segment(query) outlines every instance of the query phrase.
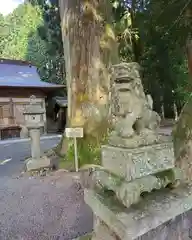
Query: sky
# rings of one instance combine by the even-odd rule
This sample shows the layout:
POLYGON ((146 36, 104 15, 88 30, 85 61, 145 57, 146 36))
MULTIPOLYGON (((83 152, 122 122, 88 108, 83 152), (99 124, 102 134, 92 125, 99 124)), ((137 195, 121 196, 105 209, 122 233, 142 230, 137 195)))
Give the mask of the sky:
POLYGON ((3 2, 4 3, 0 5, 0 13, 3 13, 1 14, 6 15, 12 12, 19 4, 23 2, 23 0, 6 0, 3 2))

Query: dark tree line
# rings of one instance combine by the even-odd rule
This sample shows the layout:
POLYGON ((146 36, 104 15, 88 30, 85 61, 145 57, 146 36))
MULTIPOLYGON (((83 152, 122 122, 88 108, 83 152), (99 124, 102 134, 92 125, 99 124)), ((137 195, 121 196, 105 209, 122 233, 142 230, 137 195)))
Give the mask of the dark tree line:
MULTIPOLYGON (((176 105, 179 111, 185 101, 190 96, 191 88, 188 73, 188 69, 186 53, 186 42, 191 38, 192 0, 185 0, 175 1, 155 0, 151 1, 145 0, 112 0, 107 3, 112 5, 112 19, 111 23, 116 35, 118 43, 119 56, 122 61, 138 61, 142 67, 142 74, 145 91, 151 93, 154 100, 155 108, 159 113, 164 105, 166 118, 174 116, 174 106, 176 105)), ((0 16, 0 51, 1 57, 20 58, 32 61, 37 65, 42 78, 46 81, 60 83, 65 82, 64 57, 58 0, 44 1, 46 0, 26 0, 24 4, 20 5, 13 13, 6 17, 0 16), (30 3, 33 6, 27 7, 30 3), (27 39, 28 43, 24 43, 27 39)))

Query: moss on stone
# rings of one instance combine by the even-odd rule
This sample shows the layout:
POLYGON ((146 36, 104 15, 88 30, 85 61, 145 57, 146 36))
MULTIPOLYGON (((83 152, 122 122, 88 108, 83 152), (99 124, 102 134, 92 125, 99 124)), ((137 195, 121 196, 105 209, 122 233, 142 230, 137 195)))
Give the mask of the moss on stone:
POLYGON ((171 169, 157 173, 153 176, 157 176, 155 177, 159 178, 164 181, 169 181, 170 183, 174 183, 176 179, 177 181, 178 177, 180 179, 181 176, 179 172, 179 169, 174 168, 172 169, 171 169))
POLYGON ((126 210, 127 208, 119 201, 115 195, 112 196, 108 191, 105 190, 107 189, 95 189, 95 191, 99 200, 111 209, 116 213, 122 212, 126 210))

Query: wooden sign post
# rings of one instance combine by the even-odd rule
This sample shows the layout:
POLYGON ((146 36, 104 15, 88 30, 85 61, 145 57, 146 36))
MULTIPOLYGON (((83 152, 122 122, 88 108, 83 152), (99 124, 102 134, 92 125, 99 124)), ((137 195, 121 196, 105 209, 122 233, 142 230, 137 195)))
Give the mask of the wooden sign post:
POLYGON ((78 162, 78 158, 77 143, 77 138, 83 138, 83 128, 66 128, 65 130, 65 134, 67 138, 73 138, 74 140, 74 149, 75 163, 75 167, 77 173, 79 169, 78 162))

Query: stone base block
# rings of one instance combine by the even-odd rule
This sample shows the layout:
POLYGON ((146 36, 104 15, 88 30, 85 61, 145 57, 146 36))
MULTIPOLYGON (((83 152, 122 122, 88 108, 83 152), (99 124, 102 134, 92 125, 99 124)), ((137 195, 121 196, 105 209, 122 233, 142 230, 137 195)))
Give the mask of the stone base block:
MULTIPOLYGON (((85 201, 92 209, 96 217, 100 219, 101 223, 103 222, 106 229, 106 225, 108 230, 104 230, 105 234, 113 233, 112 236, 115 240, 153 240, 151 239, 160 240, 190 240, 190 229, 192 226, 192 186, 183 186, 173 190, 164 189, 162 192, 155 192, 143 198, 143 200, 138 204, 133 206, 128 209, 124 207, 113 197, 102 193, 97 193, 92 190, 85 190, 85 201)), ((95 233, 97 234, 98 224, 95 233)))
POLYGON ((102 147, 102 166, 109 171, 129 181, 159 172, 169 169, 173 168, 175 162, 173 148, 173 142, 168 142, 166 143, 156 144, 148 146, 138 148, 130 149, 117 147, 113 147, 108 145, 102 147))
MULTIPOLYGON (((186 229, 186 221, 190 221, 189 220, 188 218, 192 216, 192 214, 188 215, 181 215, 177 217, 172 221, 170 221, 155 229, 142 236, 137 238, 137 240, 188 240, 192 239, 188 228, 190 224, 189 223, 186 229)), ((104 222, 100 221, 100 222, 99 226, 95 229, 91 239, 89 240, 122 240, 114 233, 112 233, 110 227, 106 226, 104 222)))
POLYGON ((51 162, 50 158, 49 158, 46 156, 42 156, 41 158, 37 159, 33 159, 31 158, 27 160, 26 165, 27 171, 31 171, 38 170, 44 168, 49 168, 51 166, 51 162))

